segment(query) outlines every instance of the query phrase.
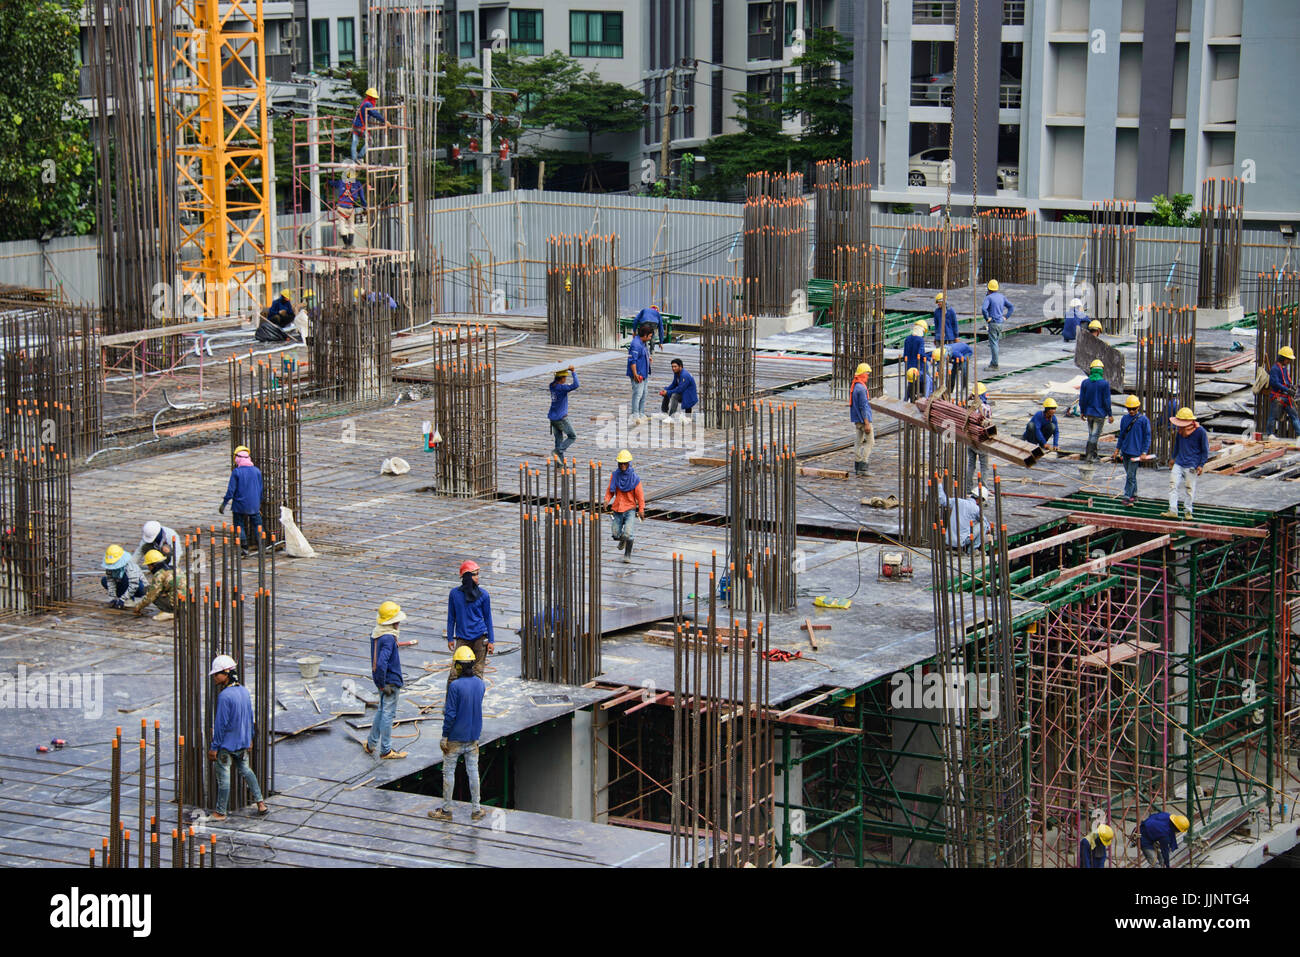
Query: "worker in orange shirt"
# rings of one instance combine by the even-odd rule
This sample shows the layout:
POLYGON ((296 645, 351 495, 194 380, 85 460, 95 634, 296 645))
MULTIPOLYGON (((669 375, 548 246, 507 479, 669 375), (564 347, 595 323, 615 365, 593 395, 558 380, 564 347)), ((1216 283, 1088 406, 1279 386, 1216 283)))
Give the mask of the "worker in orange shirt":
POLYGON ((632 550, 636 523, 638 519, 644 521, 645 498, 640 480, 631 467, 632 456, 629 450, 623 449, 617 455, 617 468, 612 474, 605 496, 605 502, 613 511, 613 537, 616 542, 621 542, 624 553, 624 562, 630 561, 632 550))

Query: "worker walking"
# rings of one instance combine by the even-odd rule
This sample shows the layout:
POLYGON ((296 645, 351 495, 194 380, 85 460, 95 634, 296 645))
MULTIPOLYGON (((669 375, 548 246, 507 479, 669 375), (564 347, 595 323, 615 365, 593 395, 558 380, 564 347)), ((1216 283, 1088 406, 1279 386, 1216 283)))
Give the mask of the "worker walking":
POLYGON ((479 748, 478 743, 482 733, 482 705, 486 686, 477 670, 473 655, 468 647, 460 647, 455 653, 452 666, 453 673, 444 702, 444 720, 440 745, 443 755, 443 802, 441 807, 427 813, 432 819, 449 822, 453 820, 452 807, 456 769, 460 757, 464 754, 472 804, 471 821, 480 821, 486 813, 481 804, 480 781, 478 767, 479 748))
POLYGON ((370 86, 358 106, 352 126, 351 157, 353 163, 359 163, 366 152, 366 138, 370 122, 380 126, 387 125, 377 106, 378 92, 376 88, 370 86))
POLYGON ((987 490, 982 486, 974 490, 969 497, 949 499, 941 483, 938 488, 938 503, 946 525, 946 538, 950 546, 969 551, 976 535, 980 536, 977 544, 983 546, 986 535, 990 540, 996 536, 992 520, 981 518, 982 510, 981 504, 986 500, 987 490))
POLYGON ((659 391, 663 399, 663 412, 671 417, 675 412, 680 416, 679 421, 685 423, 687 414, 691 414, 698 401, 697 387, 692 375, 684 369, 684 364, 681 359, 675 358, 670 362, 674 377, 668 388, 659 391))
POLYGON ((550 407, 548 413, 548 419, 554 442, 554 455, 561 456, 576 440, 576 434, 568 418, 569 393, 580 387, 574 366, 570 365, 566 368, 556 370, 549 388, 550 394, 550 407))
POLYGON ((223 514, 228 503, 232 506, 232 520, 242 531, 242 548, 245 557, 252 548, 260 551, 262 546, 260 529, 262 524, 261 507, 263 481, 260 469, 252 463, 248 447, 241 445, 236 448, 234 462, 227 489, 218 511, 223 514))
POLYGON ((869 460, 874 447, 874 436, 868 386, 871 368, 867 363, 863 362, 857 366, 851 386, 850 405, 850 418, 855 427, 854 452, 855 474, 863 475, 867 473, 869 460))
POLYGON ((106 550, 102 566, 106 574, 101 577, 101 585, 107 593, 110 600, 110 607, 116 609, 124 609, 126 601, 141 598, 147 590, 143 573, 136 563, 119 544, 111 544, 106 550))
POLYGON ((1084 456, 1084 462, 1097 462, 1097 447, 1105 423, 1113 423, 1110 385, 1105 376, 1103 364, 1100 359, 1094 359, 1091 363, 1088 377, 1079 386, 1079 408, 1088 425, 1088 438, 1084 456))
POLYGON ((149 585, 143 596, 132 605, 135 614, 140 617, 151 603, 156 605, 160 611, 152 620, 161 622, 173 619, 180 592, 184 589, 186 580, 184 572, 175 570, 168 566, 168 559, 159 551, 152 549, 143 556, 143 560, 150 573, 149 585))
POLYGON ((1287 345, 1279 350, 1277 358, 1269 373, 1269 410, 1265 428, 1266 439, 1274 439, 1280 413, 1285 412, 1291 424, 1294 438, 1300 443, 1300 418, 1295 407, 1295 386, 1290 370, 1291 363, 1295 358, 1295 352, 1287 345))
POLYGON ((935 296, 936 306, 933 313, 933 317, 935 325, 935 343, 942 347, 945 343, 957 341, 958 337, 958 322, 956 314, 952 307, 946 305, 945 295, 941 292, 935 296))
MULTIPOLYGON (((967 447, 967 488, 977 487, 976 477, 977 473, 982 480, 977 484, 981 485, 990 477, 989 458, 987 451, 978 451, 973 447, 967 447), (978 462, 979 472, 975 471, 978 462)), ((978 382, 974 391, 968 399, 968 408, 972 411, 971 419, 986 425, 992 424, 993 415, 991 405, 987 397, 987 389, 984 383, 978 382)))
POLYGON ((1058 405, 1053 398, 1047 398, 1044 402, 1041 410, 1035 413, 1030 419, 1022 436, 1023 441, 1032 442, 1045 449, 1050 439, 1053 450, 1059 449, 1059 425, 1055 413, 1058 405))
MULTIPOLYGON (((472 560, 464 560, 460 566, 461 585, 451 590, 448 596, 447 630, 446 634, 448 649, 454 651, 466 646, 474 654, 474 672, 481 677, 484 673, 486 655, 494 651, 494 632, 489 594, 479 584, 480 567, 472 560)), ((452 680, 453 675, 449 671, 448 682, 452 680)))
POLYGON ((208 758, 215 763, 217 790, 215 812, 210 819, 217 822, 225 821, 231 782, 232 764, 248 786, 257 805, 257 814, 264 815, 269 812, 255 774, 249 764, 254 728, 253 706, 248 690, 239 682, 234 659, 228 655, 222 654, 215 657, 211 665, 210 676, 219 689, 208 758))
POLYGON ((637 334, 632 340, 628 348, 627 376, 631 381, 631 400, 630 419, 635 423, 647 422, 648 418, 645 413, 645 403, 648 384, 647 380, 651 373, 652 365, 648 347, 654 332, 654 326, 648 323, 644 323, 638 326, 637 334))
POLYGON ((1078 866, 1082 868, 1105 868, 1109 847, 1113 841, 1114 831, 1109 825, 1101 823, 1079 841, 1078 866))
MULTIPOLYGON (((639 329, 646 324, 650 324, 655 328, 657 335, 657 341, 660 346, 665 342, 665 335, 662 314, 657 305, 650 305, 640 309, 635 318, 635 328, 639 329)), ((653 353, 653 338, 649 348, 653 353)))
POLYGON ((991 361, 987 369, 995 370, 999 368, 999 352, 1003 323, 1014 313, 1014 307, 999 290, 999 282, 995 279, 990 279, 987 284, 988 292, 980 309, 985 318, 991 361))
POLYGON ((1140 846, 1144 857, 1150 866, 1169 868, 1171 853, 1177 849, 1177 836, 1188 831, 1190 823, 1184 815, 1176 813, 1156 812, 1144 819, 1139 826, 1140 846))
POLYGON ((180 535, 174 530, 150 519, 143 524, 141 541, 132 555, 132 560, 141 566, 147 563, 145 556, 147 552, 155 550, 164 557, 164 567, 175 568, 184 560, 184 549, 180 535))
POLYGON ((632 552, 637 520, 644 521, 645 496, 639 477, 631 467, 632 456, 629 450, 621 449, 617 456, 617 469, 612 473, 604 498, 605 503, 613 511, 612 536, 616 542, 620 542, 624 552, 624 562, 629 561, 632 552))
POLYGON ((1082 301, 1076 297, 1070 301, 1068 310, 1065 314, 1062 334, 1063 342, 1067 344, 1073 344, 1076 340, 1080 324, 1085 322, 1088 318, 1084 310, 1082 301))
POLYGON ((1191 409, 1184 407, 1169 421, 1177 430, 1173 444, 1169 501, 1169 509, 1162 517, 1178 518, 1179 487, 1186 484, 1187 496, 1185 516, 1188 520, 1193 519, 1193 504, 1197 480, 1209 455, 1208 433, 1197 421, 1191 409))
POLYGON ((1121 420, 1117 441, 1117 450, 1115 454, 1122 462, 1126 477, 1123 495, 1123 505, 1132 507, 1135 503, 1137 492, 1137 476, 1141 458, 1150 450, 1152 434, 1150 421, 1140 410, 1140 399, 1135 395, 1129 395, 1125 401, 1127 413, 1121 420))
POLYGON ((408 752, 393 750, 391 746, 392 728, 398 702, 399 690, 404 684, 398 644, 399 626, 407 617, 396 602, 390 600, 382 602, 377 610, 376 624, 372 631, 370 646, 372 678, 381 697, 366 743, 362 745, 366 753, 373 755, 377 747, 381 759, 404 759, 408 752))

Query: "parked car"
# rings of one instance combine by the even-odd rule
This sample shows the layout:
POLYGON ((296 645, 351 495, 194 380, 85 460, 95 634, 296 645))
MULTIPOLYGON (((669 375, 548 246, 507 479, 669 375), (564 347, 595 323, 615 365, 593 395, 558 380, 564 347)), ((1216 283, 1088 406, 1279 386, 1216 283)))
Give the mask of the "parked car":
MULTIPOLYGON (((948 147, 932 147, 909 156, 908 186, 940 186, 945 185, 942 174, 943 164, 949 157, 948 147)), ((997 167, 997 189, 1015 190, 1019 189, 1019 174, 1018 165, 1001 163, 997 167)))

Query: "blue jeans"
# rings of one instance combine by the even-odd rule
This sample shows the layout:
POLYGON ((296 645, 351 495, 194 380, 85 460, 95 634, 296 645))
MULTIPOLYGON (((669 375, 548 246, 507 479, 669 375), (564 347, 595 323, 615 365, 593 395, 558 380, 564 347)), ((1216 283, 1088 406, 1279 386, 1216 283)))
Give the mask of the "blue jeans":
POLYGON ((986 328, 991 359, 990 366, 999 366, 999 361, 1000 339, 1002 335, 1002 322, 986 322, 986 328))
POLYGON ((391 693, 380 689, 380 699, 376 714, 367 741, 368 746, 372 751, 378 746, 380 755, 387 754, 391 749, 392 727, 398 703, 398 687, 390 685, 391 693))
POLYGON ((1122 453, 1122 461, 1126 477, 1123 496, 1130 499, 1136 498, 1137 492, 1137 477, 1139 465, 1139 458, 1122 453))
POLYGON ((232 752, 222 748, 218 753, 215 771, 217 784, 216 813, 225 815, 229 796, 231 781, 231 768, 232 762, 251 791, 255 802, 260 804, 263 800, 263 795, 255 775, 249 763, 249 748, 232 752))
POLYGON ((353 162, 356 163, 360 161, 359 157, 364 156, 365 152, 365 146, 363 138, 353 132, 351 140, 351 157, 353 162))
POLYGON ((648 378, 644 378, 639 382, 632 380, 632 391, 630 416, 635 417, 645 417, 645 405, 648 383, 648 378))
POLYGON ((465 758, 465 765, 471 793, 472 810, 477 811, 481 808, 480 799, 481 795, 478 762, 479 753, 478 742, 449 742, 450 752, 445 755, 443 761, 443 810, 450 812, 455 780, 455 773, 459 758, 463 754, 465 758))
POLYGON ((1300 437, 1300 418, 1293 403, 1289 402, 1284 404, 1276 400, 1270 400, 1269 413, 1265 430, 1265 434, 1276 434, 1274 430, 1277 425, 1282 411, 1284 410, 1289 419, 1295 437, 1300 437))
POLYGON ((231 511, 234 523, 242 529, 242 547, 246 550, 261 549, 261 539, 258 528, 263 524, 260 512, 251 514, 235 512, 231 511))
POLYGON ((576 434, 567 416, 550 422, 550 426, 554 439, 554 450, 556 454, 561 454, 576 441, 576 434))
POLYGON ((967 488, 972 490, 975 486, 976 466, 978 461, 979 475, 983 484, 992 485, 992 474, 989 469, 989 457, 987 452, 978 452, 973 448, 967 448, 967 488))
POLYGON ((101 585, 106 591, 111 600, 119 599, 123 600, 141 598, 147 591, 147 587, 143 580, 132 591, 124 575, 122 579, 116 578, 109 574, 104 574, 101 578, 101 585))
POLYGON ((616 540, 625 539, 629 540, 634 539, 638 516, 635 508, 630 508, 625 512, 614 512, 612 516, 612 537, 616 540))

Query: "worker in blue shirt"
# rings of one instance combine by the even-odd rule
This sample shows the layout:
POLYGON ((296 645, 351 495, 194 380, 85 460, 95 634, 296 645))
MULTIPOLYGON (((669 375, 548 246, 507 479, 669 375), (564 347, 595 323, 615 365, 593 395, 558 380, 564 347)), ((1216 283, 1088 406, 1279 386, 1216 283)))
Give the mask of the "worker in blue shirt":
MULTIPOLYGON (((635 328, 640 329, 645 323, 654 326, 657 332, 657 341, 661 346, 665 341, 664 325, 661 312, 656 305, 650 305, 640 309, 635 318, 635 328)), ((654 347, 652 342, 649 348, 652 352, 654 347)))
POLYGON ((868 386, 871 367, 864 361, 857 366, 850 390, 850 418, 855 427, 854 453, 855 465, 855 474, 863 475, 867 474, 869 458, 874 447, 874 436, 868 386))
POLYGON ((257 805, 257 814, 264 815, 269 812, 255 774, 249 763, 249 750, 252 745, 254 730, 253 708, 248 690, 239 682, 234 659, 228 655, 222 654, 215 657, 210 668, 210 676, 219 689, 208 756, 209 760, 216 763, 217 793, 215 811, 211 819, 218 822, 225 821, 230 788, 232 764, 248 786, 257 805))
POLYGON ((407 617, 398 603, 391 601, 382 602, 377 611, 376 624, 371 634, 370 653, 372 665, 372 678, 380 695, 379 705, 367 740, 363 747, 367 754, 373 754, 378 747, 381 759, 404 759, 408 752, 395 750, 391 747, 392 727, 398 703, 399 690, 404 684, 398 644, 399 626, 407 617))
POLYGON ((1282 412, 1286 414, 1291 424, 1294 437, 1300 440, 1300 417, 1297 413, 1295 405, 1295 385, 1290 372, 1290 364, 1295 358, 1295 352, 1287 345, 1279 350, 1276 363, 1272 367, 1269 374, 1269 411, 1265 429, 1266 437, 1273 439, 1278 420, 1282 412))
POLYGON ((1105 868, 1109 847, 1113 840, 1114 834, 1113 829, 1105 823, 1099 825, 1092 831, 1080 840, 1078 859, 1078 867, 1083 868, 1105 868))
POLYGON ((955 395, 966 392, 968 388, 970 370, 974 363, 974 352, 971 346, 963 341, 958 340, 952 343, 945 349, 945 353, 949 360, 949 393, 955 395))
POLYGON ((627 376, 631 381, 631 406, 629 415, 632 422, 636 424, 649 421, 645 411, 645 402, 648 385, 647 380, 651 373, 652 363, 648 346, 654 334, 654 326, 649 323, 643 323, 637 327, 637 333, 629 345, 628 350, 627 376))
POLYGON ((218 511, 223 514, 228 503, 232 506, 232 518, 242 531, 241 546, 245 557, 252 548, 260 551, 262 546, 260 530, 262 525, 261 506, 263 483, 261 471, 252 463, 248 446, 239 445, 235 450, 234 466, 231 472, 226 492, 218 511))
POLYGON ((913 325, 911 332, 904 340, 902 356, 905 370, 919 369, 923 361, 923 354, 925 350, 925 326, 918 323, 913 325))
POLYGON ((673 380, 667 388, 659 391, 663 401, 662 411, 669 416, 680 412, 680 421, 685 422, 685 416, 691 413, 698 401, 698 393, 695 381, 690 373, 685 370, 681 359, 676 358, 671 361, 673 380))
POLYGON ((979 535, 979 545, 983 545, 985 534, 991 539, 996 536, 993 522, 986 517, 981 521, 982 503, 986 500, 987 490, 982 486, 975 489, 970 497, 949 499, 940 483, 938 490, 938 502, 946 528, 946 537, 949 545, 969 551, 975 535, 979 535))
MULTIPOLYGON (((479 586, 479 566, 472 560, 465 560, 459 568, 462 585, 451 590, 448 597, 447 640, 449 651, 468 646, 475 655, 475 673, 482 677, 485 665, 485 657, 494 651, 494 634, 489 596, 487 592, 479 586)), ((449 684, 453 675, 449 672, 449 684)))
POLYGON ((1149 451, 1151 443, 1152 433, 1150 421, 1140 410, 1140 399, 1135 395, 1129 395, 1125 402, 1127 413, 1121 420, 1117 441, 1116 457, 1121 459, 1126 477, 1123 496, 1123 505, 1128 506, 1134 505, 1137 492, 1137 476, 1141 457, 1149 451))
POLYGON ((1184 815, 1175 813, 1159 812, 1151 815, 1142 821, 1139 827, 1140 845, 1144 857, 1151 867, 1161 866, 1167 869, 1170 865, 1170 853, 1177 849, 1177 835, 1188 831, 1190 823, 1184 815))
POLYGON ((551 398, 548 413, 548 419, 554 442, 554 455, 561 456, 576 440, 576 434, 568 418, 569 393, 579 388, 579 383, 574 365, 556 370, 549 388, 551 398))
POLYGON ((1177 429, 1173 444, 1169 501, 1169 509, 1162 517, 1178 518, 1179 487, 1185 483, 1187 490, 1185 517, 1189 520, 1193 520, 1193 504, 1197 480, 1209 456, 1208 435, 1205 429, 1199 424, 1190 408, 1183 407, 1169 422, 1177 429))
POLYGON ((999 369, 999 359, 1000 339, 1002 335, 1002 327, 1006 319, 1010 317, 1014 311, 1014 307, 999 290, 999 282, 995 279, 990 279, 987 284, 988 292, 981 307, 981 312, 985 318, 991 359, 988 369, 999 369))
POLYGON ((1088 318, 1082 302, 1079 298, 1074 298, 1070 301, 1069 308, 1065 314, 1062 333, 1063 341, 1068 344, 1076 341, 1079 325, 1086 322, 1088 318))
POLYGON ((429 817, 440 821, 451 822, 456 769, 460 756, 464 754, 472 804, 471 821, 480 821, 486 814, 480 803, 480 783, 478 767, 479 742, 482 732, 482 706, 486 687, 478 672, 473 653, 468 647, 460 647, 454 655, 451 675, 443 708, 444 720, 440 745, 443 755, 443 802, 440 808, 427 813, 429 817))
POLYGON ((941 346, 948 342, 956 341, 958 337, 958 321, 954 309, 950 306, 946 306, 945 295, 941 292, 935 296, 936 307, 933 313, 933 317, 935 325, 935 341, 937 345, 941 346))
POLYGON ((1111 403, 1111 389, 1109 383, 1105 378, 1103 363, 1099 358, 1091 361, 1088 378, 1080 384, 1079 395, 1080 412, 1088 424, 1088 438, 1084 456, 1084 462, 1097 462, 1097 446, 1105 423, 1113 423, 1111 403))
POLYGON ((1022 441, 1032 442, 1046 449, 1050 437, 1053 450, 1059 447, 1059 424, 1056 418, 1055 411, 1058 405, 1053 398, 1047 398, 1044 402, 1041 410, 1032 416, 1022 435, 1022 441))
POLYGON ((929 395, 932 390, 929 377, 916 368, 906 370, 905 401, 914 403, 929 395))

